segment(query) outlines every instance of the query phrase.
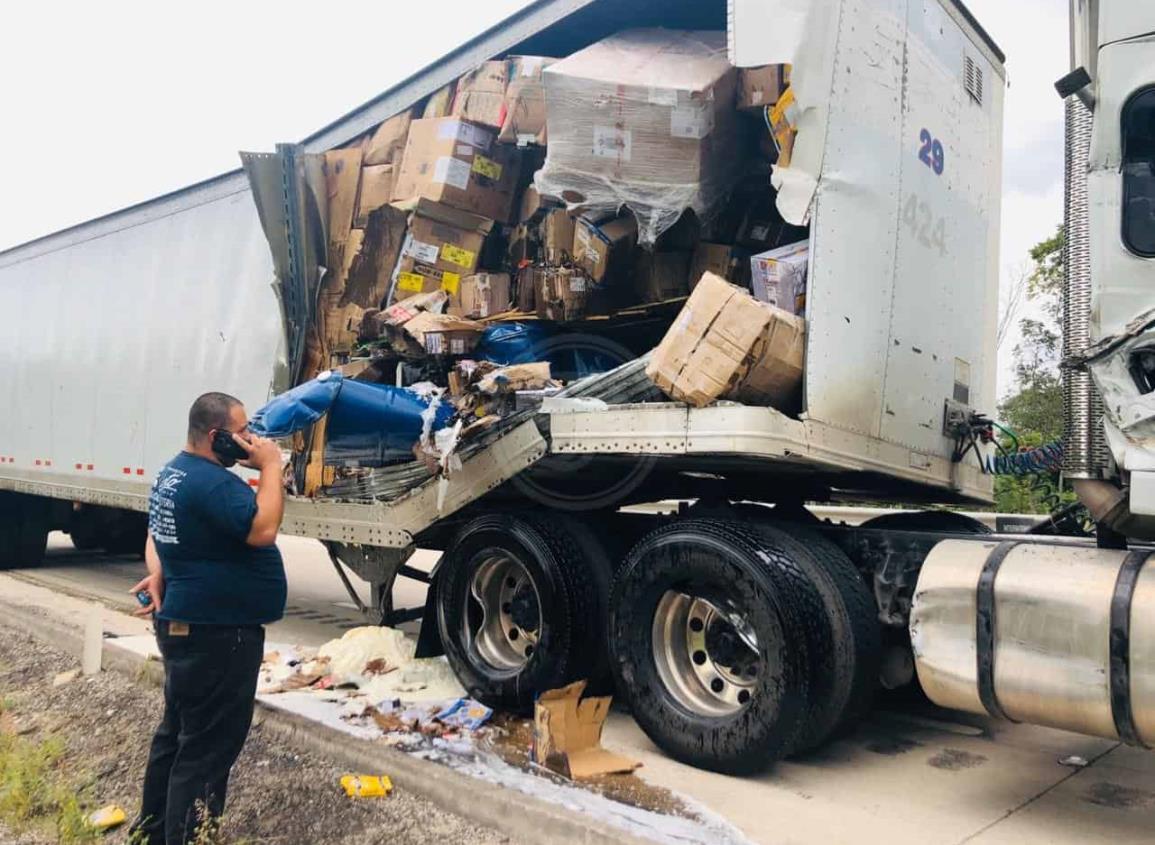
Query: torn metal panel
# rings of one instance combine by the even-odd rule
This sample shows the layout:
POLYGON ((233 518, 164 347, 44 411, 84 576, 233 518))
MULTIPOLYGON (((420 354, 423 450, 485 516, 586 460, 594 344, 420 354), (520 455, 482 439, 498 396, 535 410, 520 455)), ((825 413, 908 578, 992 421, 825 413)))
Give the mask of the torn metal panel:
MULTIPOLYGON (((304 154, 299 146, 282 144, 274 154, 240 153, 261 223, 273 257, 288 343, 288 359, 291 384, 302 378, 309 335, 315 321, 319 291, 327 260, 328 224, 328 208, 323 156, 304 154)), ((278 384, 278 391, 290 385, 278 384)))

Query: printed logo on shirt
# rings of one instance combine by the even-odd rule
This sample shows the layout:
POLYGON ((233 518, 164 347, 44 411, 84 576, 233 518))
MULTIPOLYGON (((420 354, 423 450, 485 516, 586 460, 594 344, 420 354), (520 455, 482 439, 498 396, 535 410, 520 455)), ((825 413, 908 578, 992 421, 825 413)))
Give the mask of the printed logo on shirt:
POLYGON ((150 498, 149 511, 149 532, 157 544, 179 545, 175 512, 175 504, 174 497, 186 475, 184 471, 167 466, 160 471, 154 484, 150 498))

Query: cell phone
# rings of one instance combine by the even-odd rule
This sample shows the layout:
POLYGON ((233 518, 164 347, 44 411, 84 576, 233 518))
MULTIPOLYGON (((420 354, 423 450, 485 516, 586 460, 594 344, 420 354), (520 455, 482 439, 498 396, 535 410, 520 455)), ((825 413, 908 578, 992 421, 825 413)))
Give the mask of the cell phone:
POLYGON ((212 451, 224 462, 230 463, 247 458, 248 454, 234 439, 230 432, 222 430, 216 430, 213 435, 212 442, 212 451))
POLYGON ((151 594, 146 590, 136 591, 135 596, 141 607, 148 607, 152 602, 151 594))

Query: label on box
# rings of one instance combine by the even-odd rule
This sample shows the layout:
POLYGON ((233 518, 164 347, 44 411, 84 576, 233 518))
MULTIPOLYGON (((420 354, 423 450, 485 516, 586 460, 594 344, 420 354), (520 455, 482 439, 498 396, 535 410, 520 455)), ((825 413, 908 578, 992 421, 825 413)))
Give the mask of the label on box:
POLYGON ((651 87, 648 91, 648 102, 652 104, 667 106, 676 106, 678 102, 678 91, 666 88, 655 88, 651 87))
POLYGON ((456 296, 459 291, 461 276, 456 273, 446 271, 442 273, 441 289, 452 296, 456 296))
POLYGON ((452 139, 479 149, 488 149, 492 143, 493 137, 492 133, 485 129, 457 120, 459 121, 446 121, 439 127, 439 139, 452 139))
POLYGON ((444 337, 442 333, 438 332, 425 332, 424 337, 426 351, 431 354, 441 354, 444 347, 444 337))
POLYGON ((437 159, 434 170, 433 179, 435 183, 447 184, 464 191, 468 189, 470 174, 470 168, 469 164, 456 158, 444 156, 437 159))
POLYGON ((502 166, 496 162, 481 155, 476 155, 473 160, 472 171, 496 181, 501 180, 502 166))
POLYGON ((696 103, 677 107, 671 110, 671 136, 681 138, 700 139, 706 136, 713 128, 714 122, 712 109, 706 104, 696 103))
POLYGON ((463 338, 450 338, 450 353, 459 355, 466 353, 466 340, 463 338))
POLYGON ((578 275, 572 275, 569 280, 569 290, 572 292, 584 292, 586 289, 586 281, 584 276, 578 275))
POLYGON ((455 151, 455 155, 468 157, 474 154, 474 148, 465 144, 457 144, 455 151))
POLYGON ((407 237, 405 246, 403 250, 403 255, 410 257, 422 262, 431 264, 436 262, 438 258, 438 247, 434 244, 424 243, 411 237, 407 237))
POLYGON ((403 291, 418 293, 422 292, 425 284, 425 278, 417 273, 407 272, 401 272, 398 277, 398 288, 403 291))
MULTIPOLYGON (((443 260, 468 269, 472 269, 475 265, 475 261, 476 257, 474 253, 452 244, 443 244, 440 252, 440 256, 443 260)), ((435 250, 434 257, 430 262, 431 264, 437 260, 437 254, 435 250)))
POLYGON ((601 126, 594 126, 593 131, 593 137, 592 154, 597 156, 617 159, 628 162, 631 158, 632 136, 630 131, 615 127, 601 126))

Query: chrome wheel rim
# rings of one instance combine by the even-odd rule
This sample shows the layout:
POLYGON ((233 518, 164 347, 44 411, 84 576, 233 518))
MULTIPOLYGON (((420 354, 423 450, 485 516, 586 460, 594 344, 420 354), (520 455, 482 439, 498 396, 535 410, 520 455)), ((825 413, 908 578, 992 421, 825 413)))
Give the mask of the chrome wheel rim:
POLYGON ((657 605, 652 626, 652 652, 659 676, 666 689, 682 707, 699 716, 716 717, 732 715, 745 708, 754 696, 758 679, 766 669, 759 653, 757 636, 747 621, 733 607, 672 590, 663 594, 657 605))
POLYGON ((465 613, 467 633, 479 658, 495 670, 515 673, 526 665, 536 650, 542 625, 540 598, 526 568, 520 561, 500 551, 494 551, 486 556, 475 570, 470 582, 469 595, 476 604, 477 613, 465 613))

